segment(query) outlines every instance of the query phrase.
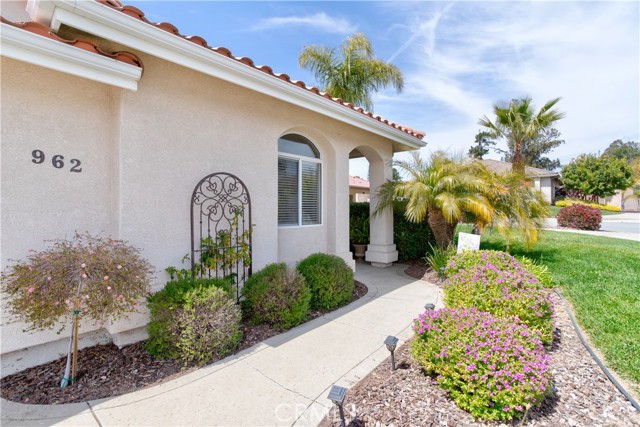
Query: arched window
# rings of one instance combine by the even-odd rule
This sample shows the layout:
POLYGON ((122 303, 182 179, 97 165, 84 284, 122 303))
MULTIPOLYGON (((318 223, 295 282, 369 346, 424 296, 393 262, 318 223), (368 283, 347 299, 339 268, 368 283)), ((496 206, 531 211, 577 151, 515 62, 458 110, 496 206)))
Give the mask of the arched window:
POLYGON ((295 134, 286 134, 278 140, 278 225, 283 226, 295 226, 316 225, 322 223, 321 212, 321 162, 319 152, 313 144, 303 136, 295 134))

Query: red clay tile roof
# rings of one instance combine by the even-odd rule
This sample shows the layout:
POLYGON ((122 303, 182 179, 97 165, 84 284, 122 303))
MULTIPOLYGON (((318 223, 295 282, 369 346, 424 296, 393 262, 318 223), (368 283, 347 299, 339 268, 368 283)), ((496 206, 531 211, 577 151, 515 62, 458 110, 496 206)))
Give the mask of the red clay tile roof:
POLYGON ((68 40, 60 37, 52 32, 47 26, 33 21, 27 22, 16 22, 10 21, 0 16, 0 22, 22 29, 26 31, 46 37, 50 39, 70 45, 86 51, 117 60, 121 62, 136 66, 144 69, 142 61, 135 55, 129 52, 123 51, 108 53, 99 48, 95 43, 84 39, 80 39, 68 40))
POLYGON ((121 12, 129 16, 184 39, 211 50, 226 57, 239 62, 287 82, 337 103, 399 130, 416 138, 422 140, 426 133, 392 122, 345 101, 339 98, 333 98, 330 94, 321 91, 315 87, 308 87, 303 81, 293 80, 286 74, 274 73, 271 67, 265 65, 257 67, 249 57, 234 57, 229 49, 222 47, 213 47, 209 45, 205 39, 199 36, 186 36, 181 34, 176 26, 168 22, 156 23, 148 20, 140 9, 132 6, 125 6, 120 2, 116 0, 95 0, 98 2, 121 12))
POLYGON ((349 187, 368 188, 370 187, 369 181, 359 178, 360 177, 349 176, 349 187))

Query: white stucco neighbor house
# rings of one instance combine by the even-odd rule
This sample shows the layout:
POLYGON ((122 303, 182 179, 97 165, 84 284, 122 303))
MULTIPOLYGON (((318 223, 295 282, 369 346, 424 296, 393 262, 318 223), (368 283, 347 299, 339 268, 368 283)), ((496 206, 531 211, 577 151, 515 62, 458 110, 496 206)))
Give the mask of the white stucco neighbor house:
MULTIPOLYGON (((24 259, 30 249, 43 250, 51 239, 72 238, 76 231, 122 239, 139 248, 157 271, 153 290, 159 290, 169 278, 163 269, 179 265, 191 246, 194 190, 204 177, 221 172, 243 183, 250 206, 252 265, 254 271, 271 262, 293 263, 316 251, 336 254, 354 265, 349 248, 349 158, 366 156, 370 165, 370 185, 373 190, 392 177, 390 162, 394 153, 422 148, 424 133, 391 122, 343 101, 243 57, 234 57, 228 49, 211 47, 201 36, 183 36, 173 24, 149 22, 142 11, 113 0, 2 1, 1 46, 1 261, 3 270, 15 260, 24 259)), ((66 354, 67 338, 51 332, 23 333, 24 325, 8 316, 3 306, 1 330, 2 376, 66 354)), ((112 341, 121 346, 144 338, 147 316, 143 313, 101 328, 88 324, 82 326, 81 346, 112 341)), ((391 211, 371 219, 371 236, 366 257, 373 265, 386 266, 397 260, 391 211)))
MULTIPOLYGON (((530 182, 534 188, 542 193, 546 201, 551 204, 555 199, 555 184, 559 177, 559 173, 543 169, 525 166, 525 179, 530 182)), ((484 159, 480 161, 491 170, 498 173, 508 172, 512 170, 512 163, 489 159, 484 159)))
POLYGON ((369 181, 363 179, 359 177, 349 176, 349 194, 350 202, 370 202, 370 186, 369 181))

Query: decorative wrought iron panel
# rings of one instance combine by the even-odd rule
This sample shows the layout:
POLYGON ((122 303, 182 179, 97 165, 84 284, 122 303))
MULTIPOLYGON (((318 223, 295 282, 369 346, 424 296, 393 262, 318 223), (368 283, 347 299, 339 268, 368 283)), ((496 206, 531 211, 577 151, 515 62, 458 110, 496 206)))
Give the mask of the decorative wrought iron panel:
POLYGON ((252 273, 251 250, 251 206, 249 193, 243 182, 234 175, 226 173, 213 173, 202 179, 194 189, 191 201, 191 269, 194 277, 203 277, 228 278, 235 288, 236 298, 239 303, 242 286, 252 273))

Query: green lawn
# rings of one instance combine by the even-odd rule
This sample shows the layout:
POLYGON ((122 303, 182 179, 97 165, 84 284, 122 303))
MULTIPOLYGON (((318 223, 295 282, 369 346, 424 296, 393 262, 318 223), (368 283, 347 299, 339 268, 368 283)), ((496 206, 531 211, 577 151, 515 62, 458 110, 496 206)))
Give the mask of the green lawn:
MULTIPOLYGON (((635 383, 635 391, 640 393, 640 246, 638 242, 579 234, 545 231, 540 241, 534 248, 527 252, 520 243, 515 243, 511 250, 511 255, 524 255, 548 266, 558 287, 573 306, 577 320, 581 327, 589 336, 592 343, 604 354, 607 365, 619 374, 635 383)), ((504 250, 504 240, 496 233, 484 233, 481 246, 484 249, 504 250)))
MULTIPOLYGON (((558 212, 561 208, 562 207, 554 206, 550 206, 551 214, 552 217, 556 217, 558 213, 558 212)), ((616 212, 601 210, 601 214, 604 216, 620 214, 620 212, 616 212)))

